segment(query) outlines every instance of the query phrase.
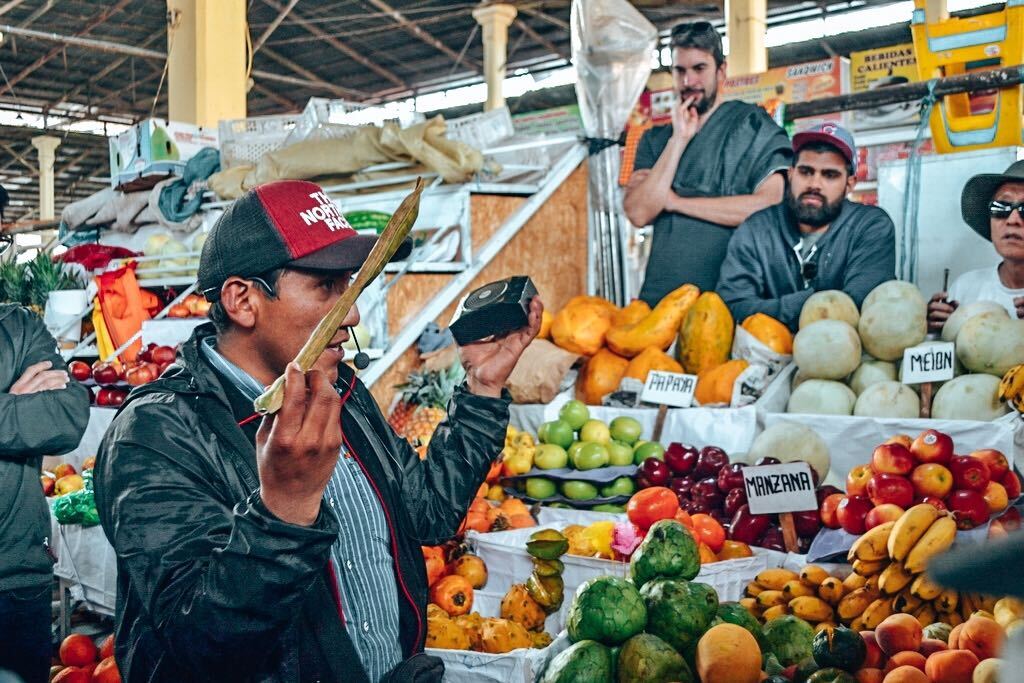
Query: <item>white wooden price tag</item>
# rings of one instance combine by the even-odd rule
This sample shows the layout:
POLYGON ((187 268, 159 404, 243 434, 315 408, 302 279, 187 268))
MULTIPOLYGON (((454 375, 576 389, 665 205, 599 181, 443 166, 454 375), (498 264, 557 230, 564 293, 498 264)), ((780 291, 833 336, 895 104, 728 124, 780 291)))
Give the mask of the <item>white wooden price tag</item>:
POLYGON ((955 345, 951 342, 920 345, 906 349, 904 353, 901 370, 901 381, 905 384, 915 384, 944 381, 952 379, 954 375, 955 357, 955 345))
POLYGON ((754 514, 768 514, 814 510, 818 507, 811 470, 807 463, 799 462, 777 465, 749 466, 742 469, 750 512, 754 514))
POLYGON ((659 371, 650 371, 641 396, 642 402, 665 405, 680 408, 686 408, 691 406, 697 382, 697 375, 692 375, 659 371))

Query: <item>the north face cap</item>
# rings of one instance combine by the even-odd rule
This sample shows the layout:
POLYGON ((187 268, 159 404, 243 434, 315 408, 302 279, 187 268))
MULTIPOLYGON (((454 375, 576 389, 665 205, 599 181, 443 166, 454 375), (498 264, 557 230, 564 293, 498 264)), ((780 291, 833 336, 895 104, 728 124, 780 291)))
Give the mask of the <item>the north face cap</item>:
MULTIPOLYGON (((354 271, 362 265, 378 238, 372 235, 359 235, 348 223, 336 205, 316 183, 298 180, 270 182, 252 189, 228 207, 212 228, 202 250, 198 270, 198 288, 208 301, 218 301, 222 284, 231 276, 252 277, 283 267, 320 271, 354 271)), ((392 259, 404 260, 411 251, 411 240, 405 240, 392 259)))

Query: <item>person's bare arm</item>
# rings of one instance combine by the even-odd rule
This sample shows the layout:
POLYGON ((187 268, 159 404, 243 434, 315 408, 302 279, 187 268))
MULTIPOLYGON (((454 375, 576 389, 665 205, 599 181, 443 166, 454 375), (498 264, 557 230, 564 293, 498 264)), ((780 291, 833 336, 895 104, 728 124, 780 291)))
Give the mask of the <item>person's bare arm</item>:
POLYGON ((944 326, 950 315, 954 312, 958 305, 956 301, 948 301, 948 296, 947 292, 937 292, 931 299, 928 305, 928 328, 930 332, 940 332, 944 326))
POLYGON ((640 227, 648 225, 665 209, 672 193, 671 188, 681 157, 689 142, 699 129, 699 116, 692 107, 693 98, 689 98, 673 108, 673 133, 653 168, 633 171, 626 189, 623 202, 625 213, 633 225, 640 227))
POLYGON ((782 199, 785 185, 785 180, 783 174, 778 172, 773 174, 762 183, 753 194, 719 197, 680 197, 670 190, 666 209, 698 219, 730 227, 736 227, 756 212, 779 203, 782 199))

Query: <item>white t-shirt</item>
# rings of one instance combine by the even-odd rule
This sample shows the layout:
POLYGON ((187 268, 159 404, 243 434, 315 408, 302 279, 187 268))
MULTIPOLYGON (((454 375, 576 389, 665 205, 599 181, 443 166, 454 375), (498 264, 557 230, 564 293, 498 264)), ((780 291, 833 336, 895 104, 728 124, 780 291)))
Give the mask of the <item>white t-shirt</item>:
POLYGON ((1016 319, 1018 314, 1013 299, 1024 296, 1024 289, 1011 289, 1002 284, 998 274, 998 266, 966 272, 956 278, 949 288, 947 299, 962 305, 984 300, 994 301, 1004 306, 1011 318, 1016 319))

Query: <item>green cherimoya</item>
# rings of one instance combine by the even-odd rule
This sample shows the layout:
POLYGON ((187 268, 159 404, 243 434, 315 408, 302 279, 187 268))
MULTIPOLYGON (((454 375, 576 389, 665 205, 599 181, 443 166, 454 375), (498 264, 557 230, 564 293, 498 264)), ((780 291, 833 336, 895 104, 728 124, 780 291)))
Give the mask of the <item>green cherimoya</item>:
POLYGON ((549 664, 540 683, 613 683, 614 665, 610 649, 593 640, 583 640, 574 644, 554 657, 549 664))
POLYGON ((595 640, 609 646, 618 645, 643 630, 647 620, 647 614, 643 600, 635 587, 624 579, 608 576, 590 579, 578 588, 567 618, 567 628, 570 641, 595 640))
POLYGON ((662 520, 652 525, 643 541, 633 554, 630 563, 631 577, 639 588, 652 579, 663 578, 691 580, 696 577, 700 570, 699 548, 693 538, 680 523, 674 520, 662 520))
POLYGON ((662 639, 652 634, 642 633, 628 640, 623 646, 618 660, 617 683, 696 683, 697 679, 688 665, 681 655, 662 639))
POLYGON ((775 654, 779 662, 784 666, 790 666, 812 656, 812 644, 815 634, 810 624, 792 615, 784 615, 768 621, 762 629, 766 645, 769 651, 775 654))
POLYGON ((692 657, 700 637, 706 632, 717 613, 718 597, 713 588, 704 584, 679 580, 657 579, 646 584, 641 591, 647 609, 648 619, 646 631, 663 639, 683 655, 692 657))

